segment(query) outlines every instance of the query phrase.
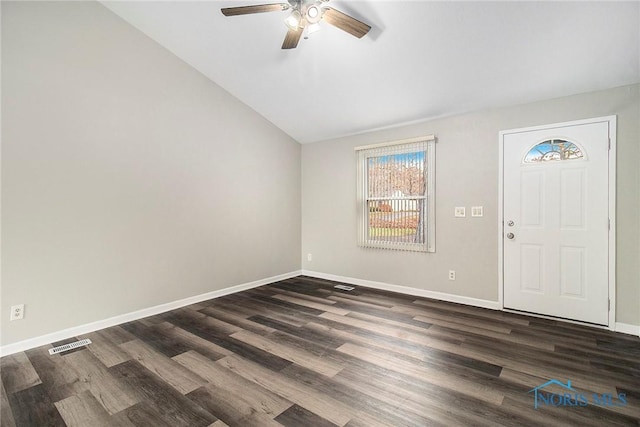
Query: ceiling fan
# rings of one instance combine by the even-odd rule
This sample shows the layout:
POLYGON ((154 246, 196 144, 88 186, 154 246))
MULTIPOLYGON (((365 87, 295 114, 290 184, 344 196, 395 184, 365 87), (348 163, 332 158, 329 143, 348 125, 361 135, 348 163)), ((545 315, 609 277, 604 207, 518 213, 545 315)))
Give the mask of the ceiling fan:
POLYGON ((288 0, 288 3, 277 3, 224 8, 220 9, 225 16, 233 16, 257 13, 292 10, 285 20, 285 24, 289 28, 282 45, 282 49, 292 49, 297 47, 299 41, 305 30, 310 33, 317 29, 317 24, 322 20, 358 38, 363 37, 372 27, 344 13, 330 7, 322 7, 322 4, 330 0, 288 0))

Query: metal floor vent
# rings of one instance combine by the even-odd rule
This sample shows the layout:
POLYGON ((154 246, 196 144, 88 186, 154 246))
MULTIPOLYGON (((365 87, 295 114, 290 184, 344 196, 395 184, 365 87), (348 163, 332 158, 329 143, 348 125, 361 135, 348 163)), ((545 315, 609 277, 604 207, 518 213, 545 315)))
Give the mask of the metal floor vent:
POLYGON ((355 287, 344 285, 335 285, 334 288, 343 290, 347 291, 351 291, 355 289, 355 287))
POLYGON ((90 344, 91 344, 91 340, 89 339, 82 339, 84 340, 77 341, 72 343, 66 344, 49 349, 49 354, 51 355, 67 351, 90 344))

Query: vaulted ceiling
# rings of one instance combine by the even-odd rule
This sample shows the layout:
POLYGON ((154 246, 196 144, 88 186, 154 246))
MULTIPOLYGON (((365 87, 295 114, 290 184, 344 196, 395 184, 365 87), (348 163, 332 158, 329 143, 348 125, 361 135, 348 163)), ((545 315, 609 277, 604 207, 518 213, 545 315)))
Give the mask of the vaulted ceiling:
POLYGON ((270 2, 266 1, 229 0, 225 1, 102 1, 104 5, 235 96, 301 143, 314 142, 400 124, 481 109, 518 104, 640 82, 640 2, 519 2, 349 1, 332 0, 329 5, 371 25, 372 29, 364 38, 358 39, 322 21, 321 30, 300 41, 297 49, 280 50, 286 31, 284 22, 287 12, 275 12, 229 17, 223 16, 219 8, 270 2))

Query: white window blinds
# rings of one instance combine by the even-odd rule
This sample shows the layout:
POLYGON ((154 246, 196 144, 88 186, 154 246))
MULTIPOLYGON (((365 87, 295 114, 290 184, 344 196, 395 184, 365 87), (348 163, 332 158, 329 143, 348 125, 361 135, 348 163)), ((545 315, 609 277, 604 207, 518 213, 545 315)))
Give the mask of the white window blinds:
POLYGON ((429 252, 435 252, 434 213, 434 171, 435 139, 434 135, 412 139, 356 148, 357 158, 357 168, 358 244, 363 247, 381 248, 429 252))

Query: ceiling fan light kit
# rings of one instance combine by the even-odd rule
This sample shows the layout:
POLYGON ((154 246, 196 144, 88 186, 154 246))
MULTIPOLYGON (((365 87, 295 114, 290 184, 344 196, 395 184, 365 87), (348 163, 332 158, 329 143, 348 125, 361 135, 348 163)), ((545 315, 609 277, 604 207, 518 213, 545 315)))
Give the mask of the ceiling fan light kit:
POLYGON ((321 19, 322 18, 322 14, 320 9, 317 5, 313 4, 307 8, 306 13, 305 12, 306 19, 309 24, 314 24, 318 23, 321 19))
POLYGON ((293 30, 297 29, 300 25, 302 18, 301 13, 297 10, 293 10, 289 16, 285 19, 285 23, 287 27, 293 30))
POLYGON ((318 23, 322 20, 358 38, 362 38, 372 27, 344 13, 329 7, 320 6, 330 0, 288 0, 288 3, 278 3, 225 8, 220 9, 225 16, 234 16, 267 12, 293 10, 284 21, 288 29, 281 49, 292 49, 296 47, 303 33, 305 39, 312 33, 319 29, 318 23))

